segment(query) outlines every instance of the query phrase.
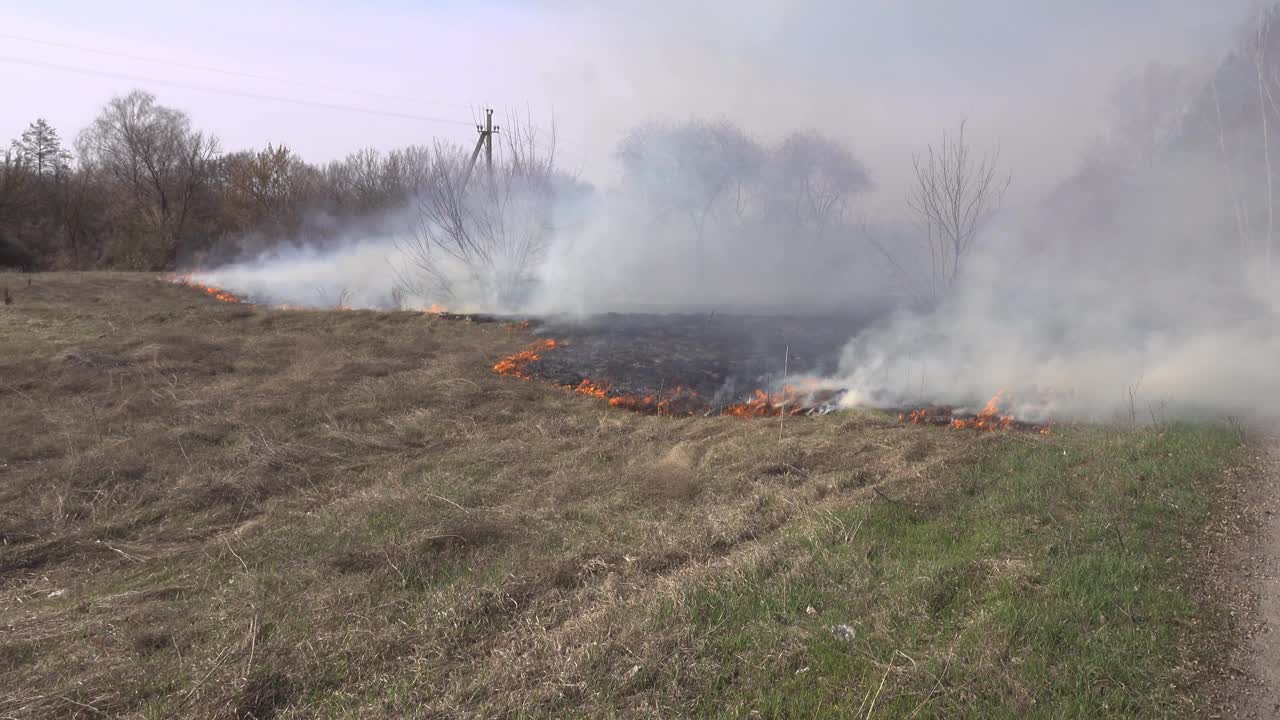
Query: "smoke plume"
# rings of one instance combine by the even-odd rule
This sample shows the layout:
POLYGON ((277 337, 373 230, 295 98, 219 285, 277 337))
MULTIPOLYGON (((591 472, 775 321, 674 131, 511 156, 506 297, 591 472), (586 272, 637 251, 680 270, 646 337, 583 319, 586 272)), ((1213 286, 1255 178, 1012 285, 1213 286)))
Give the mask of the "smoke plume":
MULTIPOLYGON (((1247 14, 1242 3, 1179 9, 1161 34, 1148 18, 1153 1, 1095 13, 986 3, 961 19, 949 3, 931 2, 896 14, 867 2, 832 7, 824 29, 803 23, 807 14, 751 5, 731 20, 714 4, 693 4, 663 54, 651 46, 669 21, 645 10, 597 9, 566 26, 590 22, 609 28, 586 43, 617 48, 587 76, 566 71, 582 60, 557 54, 540 85, 557 93, 571 77, 593 88, 606 69, 625 79, 647 106, 601 108, 608 132, 586 136, 591 149, 608 146, 609 167, 586 182, 546 163, 535 194, 517 193, 509 211, 462 214, 454 224, 435 207, 424 230, 421 196, 404 209, 404 231, 355 238, 336 251, 290 250, 204 272, 201 280, 274 302, 323 306, 342 295, 355 307, 448 305, 452 309, 581 316, 613 311, 879 315, 845 349, 839 370, 821 382, 848 390, 844 404, 891 407, 938 402, 975 407, 1000 391, 1007 407, 1023 419, 1162 420, 1206 416, 1274 417, 1280 382, 1280 264, 1274 177, 1280 158, 1280 40, 1274 13, 1247 14), (1010 191, 974 218, 972 244, 953 252, 955 272, 938 273, 946 229, 906 203, 928 165, 918 161, 967 116, 969 158, 991 158, 1010 191), (908 59, 891 47, 878 52, 903 63, 878 79, 815 41, 860 19, 937 39, 941 24, 967 30, 908 59), (1025 31, 1001 36, 1012 58, 988 42, 994 15, 1025 31), (783 38, 789 53, 755 53, 748 45, 763 34, 783 38), (693 97, 711 98, 724 113, 689 121, 693 97), (811 115, 820 100, 826 121, 816 130, 785 107, 811 115), (734 26, 703 45, 696 30, 717 23, 734 26), (1087 39, 1104 39, 1102 50, 1080 60, 1087 39), (848 83, 815 85, 817 68, 848 83), (688 78, 670 74, 672 57, 688 64, 688 78), (405 252, 426 236, 429 253, 405 252), (530 213, 529 196, 547 204, 530 213)), ((499 178, 523 177, 532 144, 500 161, 499 178)), ((850 56, 875 58, 876 48, 858 47, 850 56)), ((469 193, 495 192, 481 180, 469 193)))

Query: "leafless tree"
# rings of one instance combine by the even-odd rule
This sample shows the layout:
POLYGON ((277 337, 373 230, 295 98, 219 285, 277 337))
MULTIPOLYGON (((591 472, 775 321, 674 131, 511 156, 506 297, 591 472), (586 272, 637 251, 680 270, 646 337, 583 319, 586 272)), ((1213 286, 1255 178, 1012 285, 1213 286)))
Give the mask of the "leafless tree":
POLYGON ((158 104, 150 93, 135 91, 126 96, 112 99, 91 126, 81 133, 78 142, 80 161, 88 171, 97 173, 116 186, 131 203, 132 217, 141 219, 156 247, 150 248, 152 265, 169 263, 183 240, 196 193, 209 181, 219 148, 216 138, 192 129, 185 113, 158 104))
POLYGON ((688 220, 699 244, 704 242, 709 220, 720 206, 740 220, 746 210, 748 185, 764 162, 765 152, 737 127, 727 122, 706 122, 697 121, 679 125, 649 124, 636 129, 621 141, 618 152, 630 190, 645 198, 657 221, 672 215, 688 220))
POLYGON ((872 181, 866 169, 843 144, 812 132, 791 134, 771 153, 765 174, 765 187, 762 193, 766 217, 776 223, 781 222, 793 231, 803 230, 813 234, 820 242, 829 228, 846 221, 851 201, 858 194, 871 189, 872 181))
POLYGON ((516 306, 528 280, 529 271, 547 249, 551 238, 556 184, 554 127, 544 136, 531 124, 513 116, 503 124, 498 156, 491 175, 481 172, 464 185, 466 151, 454 145, 436 144, 416 191, 416 213, 413 236, 399 244, 412 269, 401 274, 401 284, 406 291, 446 301, 477 300, 496 307, 516 306))
POLYGON ((961 122, 958 133, 954 136, 943 133, 939 147, 930 145, 922 156, 912 157, 916 180, 908 196, 908 205, 923 227, 929 256, 929 296, 936 302, 954 283, 983 226, 999 208, 1010 181, 1009 176, 1000 177, 998 168, 999 154, 998 148, 976 157, 965 136, 965 122, 961 122))

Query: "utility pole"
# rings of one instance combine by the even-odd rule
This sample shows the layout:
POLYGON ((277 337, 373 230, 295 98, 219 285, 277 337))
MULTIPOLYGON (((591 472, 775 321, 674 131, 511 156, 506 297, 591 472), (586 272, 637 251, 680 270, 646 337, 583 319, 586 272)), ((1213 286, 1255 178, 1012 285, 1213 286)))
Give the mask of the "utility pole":
POLYGON ((493 176, 492 153, 492 139, 493 133, 497 131, 492 122, 493 109, 486 109, 486 127, 484 133, 486 140, 486 159, 487 169, 491 182, 493 176))
POLYGON ((464 174, 462 185, 464 190, 468 182, 481 149, 484 148, 486 152, 486 161, 489 178, 491 183, 493 178, 492 151, 492 136, 501 129, 493 124, 492 119, 493 111, 490 107, 485 109, 485 124, 476 126, 479 137, 464 174))

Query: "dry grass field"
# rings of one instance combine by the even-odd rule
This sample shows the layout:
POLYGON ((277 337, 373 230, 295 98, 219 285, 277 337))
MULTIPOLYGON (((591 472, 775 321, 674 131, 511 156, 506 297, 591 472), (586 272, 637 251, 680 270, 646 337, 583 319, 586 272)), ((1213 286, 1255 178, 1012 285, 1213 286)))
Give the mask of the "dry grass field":
POLYGON ((1220 612, 1198 598, 1182 557, 1215 510, 1214 485, 1240 439, 1225 428, 1182 427, 1136 430, 1065 427, 1048 436, 905 426, 882 412, 839 413, 815 418, 672 418, 635 414, 559 388, 492 374, 493 363, 529 344, 528 330, 408 312, 274 310, 226 303, 147 274, 0 275, 12 303, 0 306, 0 718, 711 717, 1194 717, 1204 710, 1196 679, 1223 636, 1220 612))

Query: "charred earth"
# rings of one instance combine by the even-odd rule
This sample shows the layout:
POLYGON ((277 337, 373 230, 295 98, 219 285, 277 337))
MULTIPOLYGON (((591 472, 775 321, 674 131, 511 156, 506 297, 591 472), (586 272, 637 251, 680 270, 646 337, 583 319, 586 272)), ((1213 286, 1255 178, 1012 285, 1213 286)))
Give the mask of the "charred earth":
POLYGON ((534 322, 531 329, 543 339, 494 367, 496 372, 558 385, 608 400, 612 405, 667 414, 708 414, 769 415, 817 412, 830 407, 839 392, 784 384, 786 376, 829 376, 836 368, 843 346, 870 320, 851 316, 818 317, 710 314, 699 315, 609 314, 580 319, 552 318, 534 322))

